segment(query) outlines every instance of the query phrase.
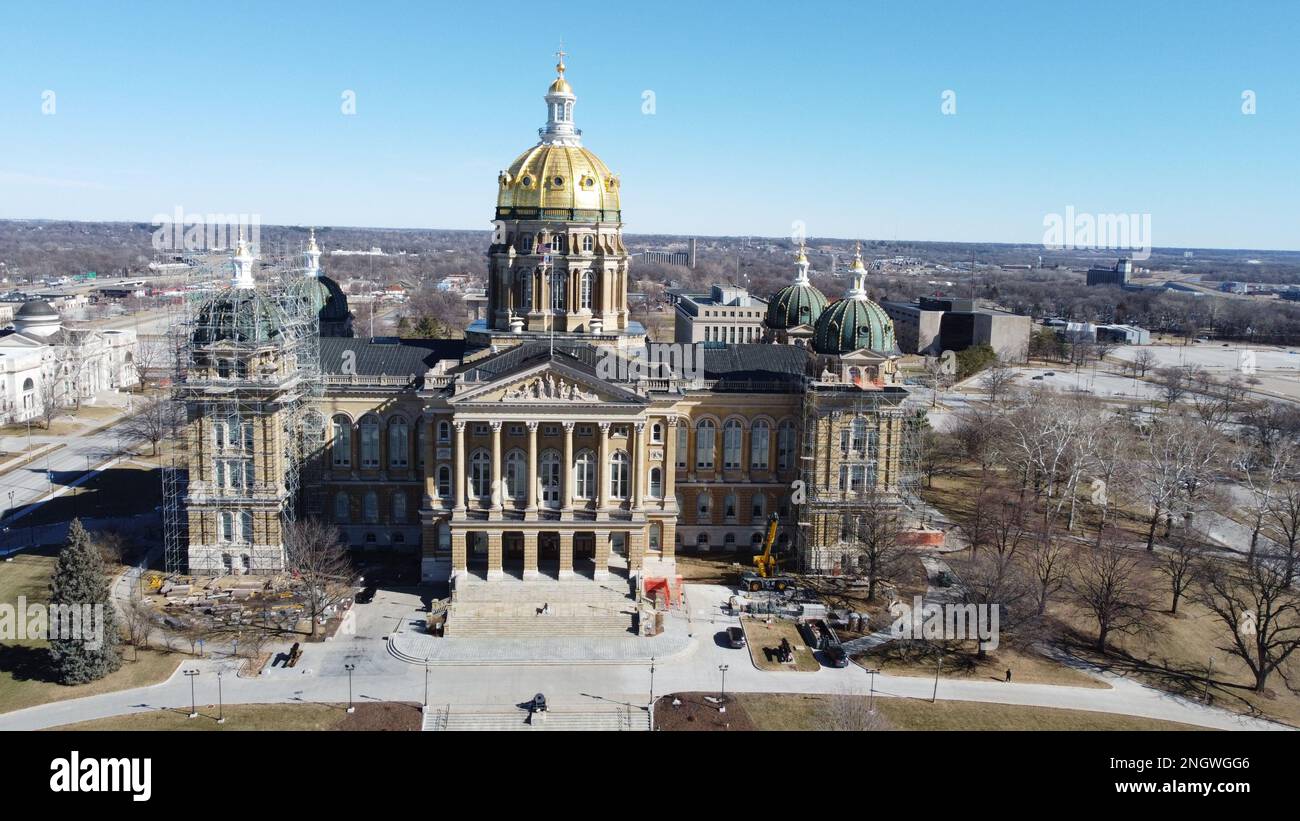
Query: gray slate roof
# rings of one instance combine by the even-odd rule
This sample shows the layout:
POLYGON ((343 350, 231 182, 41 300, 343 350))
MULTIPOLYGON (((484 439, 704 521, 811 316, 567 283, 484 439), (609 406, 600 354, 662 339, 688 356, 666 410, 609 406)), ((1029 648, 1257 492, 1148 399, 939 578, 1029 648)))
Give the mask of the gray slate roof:
POLYGON ((464 339, 440 340, 418 339, 384 339, 324 337, 320 339, 321 371, 327 374, 342 374, 344 362, 349 359, 354 363, 357 375, 420 376, 439 361, 446 359, 460 360, 467 346, 464 339), (350 352, 354 355, 345 359, 345 352, 350 352))

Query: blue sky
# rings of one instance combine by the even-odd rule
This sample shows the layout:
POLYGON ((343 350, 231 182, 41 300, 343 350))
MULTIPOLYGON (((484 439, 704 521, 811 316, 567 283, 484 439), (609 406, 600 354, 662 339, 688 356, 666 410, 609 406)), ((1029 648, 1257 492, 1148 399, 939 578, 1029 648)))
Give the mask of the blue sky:
POLYGON ((490 3, 173 3, 159 4, 10 3, 0 15, 0 218, 150 219, 157 213, 256 213, 266 223, 487 229, 493 212, 497 172, 535 141, 558 42, 562 36, 584 141, 622 176, 624 220, 628 231, 786 236, 797 219, 815 236, 926 240, 1040 242, 1046 213, 1150 213, 1154 245, 1300 249, 1296 196, 1300 186, 1300 4, 1287 2, 893 3, 490 3), (344 90, 356 92, 356 115, 339 113, 344 90), (944 90, 956 92, 956 115, 940 113, 944 90), (1242 114, 1242 91, 1256 93, 1256 114, 1242 114), (641 113, 645 90, 655 92, 655 114, 641 113), (54 91, 55 114, 41 113, 45 90, 54 91))

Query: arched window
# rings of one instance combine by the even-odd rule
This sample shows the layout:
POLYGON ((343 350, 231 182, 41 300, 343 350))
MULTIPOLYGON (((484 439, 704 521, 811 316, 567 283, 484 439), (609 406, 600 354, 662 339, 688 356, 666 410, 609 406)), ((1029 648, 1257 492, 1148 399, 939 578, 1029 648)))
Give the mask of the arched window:
POLYGON ((366 492, 363 501, 363 515, 365 523, 373 524, 378 522, 379 512, 377 493, 374 490, 366 492))
POLYGON ((347 523, 350 519, 350 500, 347 493, 341 491, 335 494, 334 503, 334 520, 338 523, 347 523))
POLYGON ((793 466, 795 443, 795 430, 793 422, 786 420, 779 424, 777 441, 778 451, 777 455, 778 469, 787 470, 793 466))
POLYGON ((448 465, 442 465, 438 467, 437 480, 437 493, 440 498, 445 499, 452 497, 451 470, 448 465))
POLYGON ((506 454, 504 468, 507 495, 512 499, 519 501, 525 498, 526 493, 528 462, 523 450, 514 449, 506 454))
POLYGON ((756 522, 761 522, 766 514, 766 495, 760 492, 754 494, 751 500, 751 519, 756 522))
POLYGON ((649 471, 649 496, 653 498, 661 498, 663 494, 662 468, 654 467, 649 471))
POLYGON ((689 446, 689 431, 688 426, 684 423, 679 423, 676 427, 676 467, 688 468, 690 455, 688 450, 689 446))
POLYGON ((396 417, 389 423, 388 440, 388 455, 390 467, 407 467, 409 458, 409 430, 407 422, 404 418, 396 417))
POLYGON ((862 416, 855 416, 852 422, 851 428, 852 434, 850 444, 850 449, 855 452, 860 453, 864 451, 866 436, 866 419, 862 416))
POLYGON ((361 467, 366 468, 375 468, 379 466, 379 453, 380 449, 379 434, 380 427, 378 418, 372 414, 362 418, 359 425, 361 454, 361 467))
POLYGON ((451 424, 447 421, 438 421, 438 428, 437 441, 440 443, 446 443, 450 442, 451 436, 451 424))
POLYGON ((699 520, 704 521, 710 519, 711 503, 711 496, 708 491, 702 491, 697 498, 697 515, 699 520))
POLYGON ((491 457, 488 451, 483 449, 473 451, 470 461, 470 484, 473 495, 481 499, 491 496, 492 469, 491 462, 491 457))
POLYGON ((532 254, 534 242, 533 236, 530 234, 521 237, 521 252, 525 254, 532 254))
POLYGON ((588 270, 581 275, 580 284, 580 309, 590 310, 592 306, 593 282, 593 274, 588 270))
POLYGON ((652 423, 650 430, 650 439, 651 443, 659 444, 663 442, 663 427, 661 423, 652 423))
POLYGON ((532 310, 533 306, 533 280, 536 272, 532 270, 520 271, 520 302, 522 307, 528 310, 532 310))
POLYGON ((416 464, 418 469, 423 470, 425 466, 425 455, 428 444, 428 435, 429 423, 424 420, 417 421, 416 464))
POLYGON ((610 496, 615 499, 626 499, 629 494, 629 483, 630 469, 628 453, 620 450, 613 453, 610 459, 610 496))
POLYGON ((734 521, 736 518, 737 499, 734 493, 728 493, 724 498, 724 516, 727 521, 734 521))
POLYGON ((233 542, 235 539, 235 524, 234 513, 229 511, 222 511, 220 515, 220 528, 219 539, 223 542, 233 542))
POLYGON ((741 468, 743 433, 742 424, 737 420, 733 419, 727 421, 724 426, 724 469, 736 469, 741 468))
POLYGON ((577 454, 574 465, 575 481, 574 493, 577 499, 590 499, 594 497, 596 492, 596 456, 592 451, 584 449, 577 454))
POLYGON ((582 239, 582 250, 585 252, 592 252, 594 248, 594 242, 592 234, 585 234, 582 239))
POLYGON ((770 438, 770 426, 766 420, 756 420, 751 427, 751 469, 767 470, 769 466, 770 438))
POLYGON ((707 533, 701 533, 697 535, 696 542, 697 548, 704 550, 707 550, 709 546, 709 539, 707 533))
POLYGON ((714 467, 715 445, 714 441, 716 431, 714 423, 710 420, 705 419, 698 423, 696 429, 696 467, 710 469, 714 467))
POLYGON ((652 522, 649 527, 648 546, 650 551, 661 551, 662 527, 659 522, 652 522))
POLYGON ((551 293, 551 309, 554 311, 562 311, 566 309, 567 276, 564 272, 551 269, 550 273, 551 293))
POLYGON ((407 503, 406 492, 399 491, 394 494, 392 501, 393 505, 393 523, 398 524, 406 522, 407 516, 407 503))
POLYGON ((560 453, 552 448, 542 452, 539 461, 539 482, 541 486, 542 504, 550 508, 558 508, 561 504, 561 471, 562 461, 560 453))
POLYGON ((563 254, 567 253, 567 236, 563 234, 555 234, 552 239, 552 252, 558 254, 563 254))
POLYGON ((349 467, 351 463, 352 443, 351 445, 352 429, 351 424, 347 417, 341 415, 333 417, 333 431, 332 462, 335 467, 349 467))

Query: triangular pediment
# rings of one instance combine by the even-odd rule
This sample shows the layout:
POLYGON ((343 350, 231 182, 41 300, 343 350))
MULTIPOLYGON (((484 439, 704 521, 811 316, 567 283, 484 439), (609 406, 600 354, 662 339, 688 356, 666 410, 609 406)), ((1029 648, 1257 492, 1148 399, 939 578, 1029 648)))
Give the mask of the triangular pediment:
POLYGON ((848 353, 842 354, 840 358, 842 362, 855 363, 874 364, 886 361, 891 357, 887 355, 864 347, 848 353))
POLYGON ((454 405, 606 405, 611 404, 632 405, 645 404, 645 398, 634 392, 600 379, 594 375, 566 365, 558 361, 551 360, 501 376, 484 385, 474 385, 448 400, 454 405))

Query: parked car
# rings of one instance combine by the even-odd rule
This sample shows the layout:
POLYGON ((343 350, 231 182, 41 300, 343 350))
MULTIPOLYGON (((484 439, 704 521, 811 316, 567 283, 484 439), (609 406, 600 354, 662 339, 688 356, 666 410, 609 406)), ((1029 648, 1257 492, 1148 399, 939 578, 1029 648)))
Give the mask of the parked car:
POLYGON ((837 668, 843 668, 848 666, 849 660, 846 652, 841 645, 837 644, 827 646, 823 651, 824 656, 829 666, 837 668))
POLYGON ((740 649, 744 648, 746 644, 744 631, 740 626, 726 628, 727 638, 730 647, 734 649, 740 649))

